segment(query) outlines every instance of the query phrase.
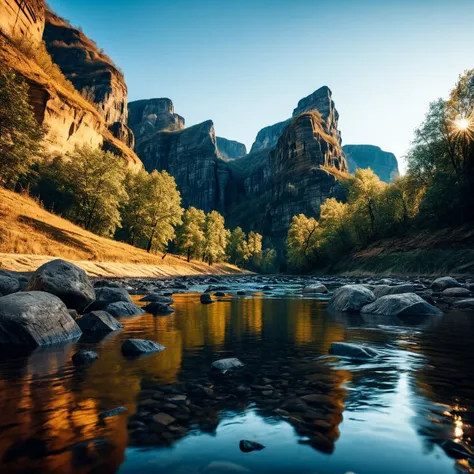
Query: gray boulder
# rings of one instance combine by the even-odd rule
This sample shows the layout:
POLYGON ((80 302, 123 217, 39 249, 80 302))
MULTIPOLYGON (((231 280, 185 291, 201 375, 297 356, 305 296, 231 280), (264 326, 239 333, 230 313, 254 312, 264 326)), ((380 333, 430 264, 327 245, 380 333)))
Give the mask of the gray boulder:
POLYGON ((120 301, 109 304, 106 308, 106 311, 114 317, 118 317, 133 316, 145 313, 144 311, 132 302, 126 302, 120 301))
POLYGON ((133 303, 126 289, 122 288, 110 287, 103 287, 96 289, 96 296, 95 301, 90 304, 86 309, 88 311, 101 310, 105 310, 111 303, 122 302, 129 303, 133 303))
POLYGON ((116 320, 110 313, 103 311, 93 311, 77 319, 76 322, 83 332, 84 333, 107 333, 119 330, 123 328, 123 325, 116 320))
POLYGON ((363 306, 373 302, 376 298, 373 292, 362 285, 345 285, 336 290, 329 301, 327 308, 329 311, 340 312, 353 312, 360 311, 363 306))
POLYGON ((379 285, 375 286, 372 290, 377 299, 383 296, 393 294, 414 293, 415 289, 414 285, 410 284, 403 284, 394 286, 384 285, 379 285))
POLYGON ((310 285, 309 285, 303 288, 302 292, 304 293, 302 294, 323 294, 328 292, 327 288, 325 285, 318 283, 310 285))
POLYGON ((156 293, 152 293, 140 299, 140 301, 145 302, 157 302, 167 304, 171 304, 175 301, 174 300, 168 296, 156 293))
POLYGON ((119 282, 105 279, 101 279, 94 281, 94 285, 93 283, 94 288, 108 287, 121 288, 122 286, 119 282))
POLYGON ((144 354, 149 353, 160 352, 166 349, 165 347, 158 343, 153 341, 140 339, 127 339, 122 345, 121 351, 124 355, 135 356, 144 354))
POLYGON ((474 310, 474 298, 470 298, 466 299, 460 300, 454 303, 454 307, 456 308, 463 309, 474 310))
POLYGON ((444 314, 434 306, 428 303, 415 293, 406 293, 405 294, 393 295, 387 295, 380 298, 374 302, 363 307, 360 314, 387 315, 392 316, 429 315, 438 316, 444 314))
POLYGON ((213 362, 212 364, 212 368, 224 373, 237 368, 243 367, 244 365, 239 359, 235 358, 227 358, 225 359, 221 359, 213 362))
POLYGON ((82 333, 79 327, 70 315, 66 306, 57 296, 44 292, 17 292, 0 298, 0 344, 20 345, 34 347, 51 344, 60 343, 80 337, 82 333))
POLYGON ((211 298, 210 294, 206 293, 202 293, 200 297, 200 302, 203 304, 212 304, 213 302, 212 298, 211 298))
POLYGON ((67 307, 82 312, 96 297, 94 289, 85 271, 69 262, 59 259, 57 259, 46 263, 39 267, 33 274, 30 279, 27 290, 32 291, 44 291, 56 295, 65 303, 67 307))
POLYGON ((4 296, 10 294, 20 291, 20 281, 12 276, 0 275, 0 296, 4 296))
POLYGON ((355 358, 362 359, 366 359, 375 357, 378 355, 377 351, 370 348, 354 344, 348 343, 338 343, 332 343, 329 350, 329 354, 338 356, 355 358))
POLYGON ((75 353, 72 357, 73 364, 76 366, 82 366, 91 364, 93 362, 99 358, 98 354, 96 352, 87 350, 79 350, 79 351, 75 353))
POLYGON ((437 292, 441 292, 446 289, 449 288, 460 287, 462 286, 458 281, 451 277, 447 276, 448 277, 442 277, 438 278, 432 282, 431 287, 432 290, 437 292))
POLYGON ((453 287, 445 289, 441 292, 442 296, 451 297, 469 297, 471 293, 467 288, 459 287, 453 287))
POLYGON ((168 315, 174 312, 174 309, 172 308, 167 304, 159 302, 153 302, 143 307, 144 310, 149 313, 155 315, 168 315))

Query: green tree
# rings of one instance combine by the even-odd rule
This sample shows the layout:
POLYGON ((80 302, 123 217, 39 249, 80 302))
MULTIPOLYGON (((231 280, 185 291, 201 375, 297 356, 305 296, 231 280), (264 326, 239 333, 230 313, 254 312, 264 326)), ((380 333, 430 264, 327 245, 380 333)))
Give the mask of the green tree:
POLYGON ((0 185, 9 188, 14 188, 20 176, 27 172, 33 160, 41 154, 42 150, 41 144, 43 135, 43 131, 34 117, 33 109, 29 103, 28 86, 24 80, 10 69, 2 62, 0 66, 0 185))
POLYGON ((304 270, 309 268, 314 258, 319 246, 320 233, 318 221, 311 217, 309 218, 302 214, 293 217, 287 238, 287 260, 290 266, 298 270, 304 270))
POLYGON ((248 233, 247 239, 248 257, 249 263, 251 268, 258 272, 262 263, 262 255, 263 257, 262 248, 262 235, 261 235, 252 231, 248 233))
POLYGON ((226 249, 226 253, 229 258, 230 262, 239 266, 239 267, 243 267, 247 261, 249 257, 248 247, 247 243, 246 236, 241 227, 236 227, 230 234, 227 245, 226 249))
POLYGON ((212 211, 206 216, 205 227, 205 242, 203 256, 203 260, 211 265, 224 259, 226 254, 226 245, 229 233, 229 232, 225 227, 224 217, 216 211, 212 211))
POLYGON ((187 261, 189 262, 193 256, 195 258, 202 255, 205 243, 205 237, 204 233, 206 217, 204 212, 194 207, 190 207, 183 213, 182 224, 177 229, 177 241, 179 249, 187 255, 187 261))
POLYGON ((71 208, 66 212, 66 216, 86 229, 101 235, 113 235, 116 229, 121 223, 119 208, 128 198, 123 184, 125 175, 125 164, 112 153, 88 147, 82 147, 67 155, 61 166, 60 177, 63 189, 68 190, 73 197, 71 208))
POLYGON ((275 248, 266 248, 263 253, 263 256, 261 266, 261 271, 264 273, 277 273, 277 254, 275 248))

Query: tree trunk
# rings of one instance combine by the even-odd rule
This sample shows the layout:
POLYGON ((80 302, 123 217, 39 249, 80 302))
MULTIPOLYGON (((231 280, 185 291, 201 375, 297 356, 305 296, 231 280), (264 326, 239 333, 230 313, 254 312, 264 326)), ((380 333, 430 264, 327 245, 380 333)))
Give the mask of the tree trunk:
POLYGON ((187 252, 187 262, 190 262, 191 252, 191 248, 189 245, 187 252))
POLYGON ((152 248, 153 241, 155 232, 155 230, 154 228, 150 236, 147 246, 147 252, 150 253, 152 248))

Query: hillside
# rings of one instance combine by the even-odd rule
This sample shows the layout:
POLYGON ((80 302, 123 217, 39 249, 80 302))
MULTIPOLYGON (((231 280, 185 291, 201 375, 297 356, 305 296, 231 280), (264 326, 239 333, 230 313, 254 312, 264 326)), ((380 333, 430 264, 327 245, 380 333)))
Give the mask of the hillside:
POLYGON ((214 273, 238 273, 239 269, 229 264, 218 264, 211 267, 200 262, 188 262, 176 256, 169 255, 163 260, 160 255, 154 255, 126 244, 92 234, 64 219, 46 211, 30 198, 0 188, 0 268, 18 271, 30 271, 54 257, 59 257, 72 261, 82 267, 92 276, 160 276, 214 273))

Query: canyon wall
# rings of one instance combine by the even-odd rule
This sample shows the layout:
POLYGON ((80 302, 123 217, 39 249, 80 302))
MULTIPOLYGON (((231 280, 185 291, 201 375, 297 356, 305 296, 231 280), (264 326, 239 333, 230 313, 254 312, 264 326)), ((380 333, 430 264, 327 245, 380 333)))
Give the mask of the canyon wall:
POLYGON ((350 173, 355 173, 356 169, 359 168, 363 169, 370 168, 378 175, 380 179, 388 183, 393 181, 399 174, 398 163, 396 158, 393 153, 383 151, 380 147, 371 145, 344 145, 343 148, 347 161, 350 173))
POLYGON ((218 150, 221 157, 229 159, 235 159, 243 157, 247 154, 247 150, 244 144, 237 141, 231 140, 221 137, 216 137, 216 141, 218 150))
POLYGON ((31 0, 27 1, 21 0, 2 0, 0 3, 0 29, 5 36, 22 41, 27 41, 33 44, 37 44, 41 42, 45 23, 45 5, 44 0, 31 0))

